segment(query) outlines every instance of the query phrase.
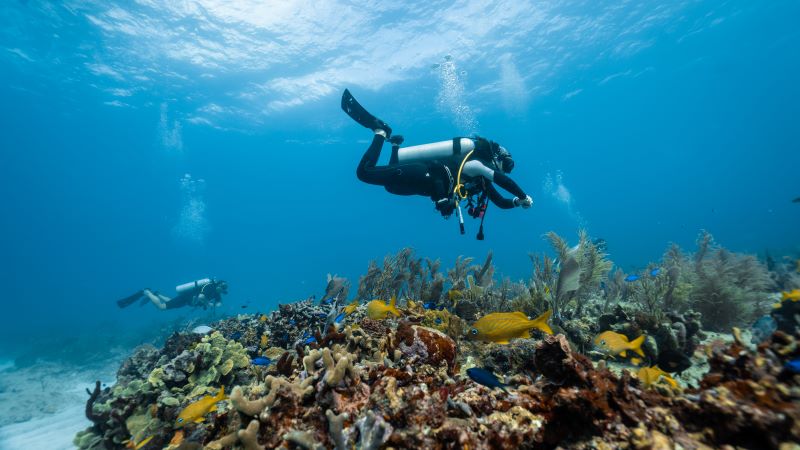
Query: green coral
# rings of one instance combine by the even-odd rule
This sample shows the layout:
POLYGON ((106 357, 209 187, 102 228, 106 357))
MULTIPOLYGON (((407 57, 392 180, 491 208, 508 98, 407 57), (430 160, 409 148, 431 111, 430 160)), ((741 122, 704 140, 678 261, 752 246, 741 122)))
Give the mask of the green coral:
POLYGON ((103 442, 103 437, 91 431, 91 428, 83 431, 78 432, 73 441, 74 446, 81 450, 94 450, 105 449, 103 442))
POLYGON ((153 369, 148 377, 148 382, 151 386, 156 387, 163 387, 164 383, 163 379, 165 374, 163 367, 157 367, 153 369))
POLYGON ((197 344, 194 350, 200 355, 201 365, 188 378, 189 386, 210 386, 219 384, 220 378, 231 373, 233 369, 243 368, 249 366, 249 358, 246 350, 241 344, 233 340, 226 339, 220 332, 216 331, 204 337, 201 342, 197 344))

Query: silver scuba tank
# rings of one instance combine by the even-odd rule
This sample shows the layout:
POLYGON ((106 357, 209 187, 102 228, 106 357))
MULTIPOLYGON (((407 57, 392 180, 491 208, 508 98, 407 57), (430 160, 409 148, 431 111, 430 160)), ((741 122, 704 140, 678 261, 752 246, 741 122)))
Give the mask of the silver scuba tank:
POLYGON ((466 138, 455 138, 450 140, 413 146, 407 147, 399 148, 397 152, 398 162, 402 163, 446 158, 455 155, 465 154, 475 149, 475 143, 472 139, 466 138))
POLYGON ((189 282, 176 286, 176 292, 179 294, 195 288, 204 286, 211 283, 212 279, 207 278, 197 280, 195 281, 189 282))

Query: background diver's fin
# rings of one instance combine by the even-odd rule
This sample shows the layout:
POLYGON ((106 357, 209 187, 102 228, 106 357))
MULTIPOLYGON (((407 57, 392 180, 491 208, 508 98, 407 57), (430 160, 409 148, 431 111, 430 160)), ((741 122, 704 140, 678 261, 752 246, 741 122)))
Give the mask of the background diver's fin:
POLYGON ((371 114, 362 106, 361 106, 348 89, 345 89, 342 96, 341 105, 342 110, 355 121, 366 128, 371 130, 380 129, 387 131, 387 139, 391 133, 391 128, 384 122, 371 114))
POLYGON ((124 308, 132 304, 138 300, 144 295, 143 290, 141 290, 129 296, 119 300, 117 300, 117 303, 120 308, 124 308))

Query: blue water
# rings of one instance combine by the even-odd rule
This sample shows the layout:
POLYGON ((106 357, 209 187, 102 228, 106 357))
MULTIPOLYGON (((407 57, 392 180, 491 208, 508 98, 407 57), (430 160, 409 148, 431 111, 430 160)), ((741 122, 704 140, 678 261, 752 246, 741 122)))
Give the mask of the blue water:
POLYGON ((690 1, 413 2, 412 6, 381 8, 336 0, 312 7, 296 1, 249 7, 250 2, 201 0, 171 6, 148 0, 115 3, 86 0, 45 1, 4 1, 0 7, 0 156, 0 190, 4 203, 0 232, 3 352, 13 354, 35 347, 45 356, 67 337, 135 333, 144 341, 164 325, 204 315, 203 311, 158 311, 150 305, 119 310, 113 301, 146 286, 170 293, 176 284, 210 275, 229 280, 230 294, 218 315, 272 309, 276 304, 322 294, 327 272, 347 276, 355 285, 370 261, 409 246, 450 266, 458 255, 484 256, 491 248, 499 272, 516 280, 530 273, 529 252, 549 251, 542 235, 552 229, 574 242, 580 227, 607 240, 612 260, 627 270, 657 259, 672 241, 690 250, 700 229, 709 229, 720 243, 736 251, 784 254, 798 249, 800 206, 790 201, 800 195, 799 72, 800 2, 690 1), (412 145, 478 132, 508 147, 517 162, 512 177, 536 200, 532 210, 489 208, 484 242, 474 240, 477 222, 468 218, 466 236, 459 235, 455 220, 443 221, 427 198, 394 196, 355 179, 355 168, 372 135, 341 112, 338 101, 345 87, 412 145))

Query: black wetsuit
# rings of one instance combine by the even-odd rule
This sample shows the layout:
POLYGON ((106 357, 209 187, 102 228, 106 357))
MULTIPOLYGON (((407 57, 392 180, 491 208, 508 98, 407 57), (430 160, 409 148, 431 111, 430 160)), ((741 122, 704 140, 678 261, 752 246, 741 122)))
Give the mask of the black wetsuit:
MULTIPOLYGON (((462 158, 458 157, 448 160, 419 161, 404 163, 397 162, 397 157, 394 152, 389 165, 376 166, 385 140, 383 136, 376 134, 370 146, 363 156, 357 168, 357 177, 365 183, 383 186, 388 192, 399 195, 416 195, 429 196, 434 202, 449 197, 452 191, 451 177, 455 177, 462 158)), ((484 191, 493 203, 504 210, 515 207, 513 200, 502 196, 493 185, 492 181, 481 177, 468 177, 462 175, 462 181, 465 185, 469 184, 473 187, 469 191, 469 195, 476 195, 484 191)), ((526 194, 513 180, 499 170, 494 170, 494 182, 519 198, 525 198, 526 194)), ((485 164, 489 150, 487 140, 476 140, 476 159, 485 164)), ((493 167, 493 163, 486 166, 493 167)))
POLYGON ((221 295, 216 287, 216 283, 212 282, 201 286, 197 286, 191 289, 185 291, 172 298, 166 302, 166 309, 174 309, 186 306, 204 306, 211 305, 217 302, 221 301, 221 295), (202 305, 198 303, 198 298, 201 293, 205 295, 206 299, 202 305))

